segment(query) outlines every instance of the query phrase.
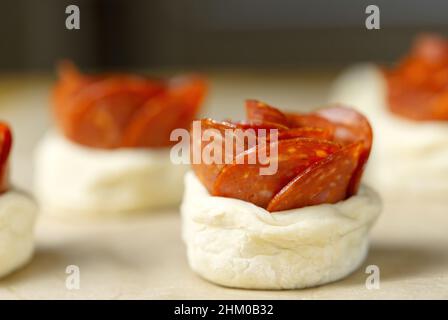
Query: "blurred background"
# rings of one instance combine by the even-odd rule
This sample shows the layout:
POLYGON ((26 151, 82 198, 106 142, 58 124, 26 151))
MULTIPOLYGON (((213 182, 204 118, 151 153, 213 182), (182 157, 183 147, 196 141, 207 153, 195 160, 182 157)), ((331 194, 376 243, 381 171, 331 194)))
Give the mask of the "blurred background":
POLYGON ((209 68, 232 67, 256 68, 263 67, 324 67, 342 66, 352 62, 370 60, 381 62, 390 62, 405 51, 414 35, 422 31, 435 31, 446 34, 448 30, 448 1, 444 0, 312 0, 131 0, 2 0, 0 11, 0 71, 7 72, 40 71, 50 71, 58 59, 67 56, 83 67, 97 69, 124 68, 129 69, 163 67, 209 68), (366 30, 365 25, 365 7, 373 3, 381 8, 381 30, 366 30), (70 4, 78 5, 81 12, 81 30, 67 30, 65 26, 65 7, 70 4))

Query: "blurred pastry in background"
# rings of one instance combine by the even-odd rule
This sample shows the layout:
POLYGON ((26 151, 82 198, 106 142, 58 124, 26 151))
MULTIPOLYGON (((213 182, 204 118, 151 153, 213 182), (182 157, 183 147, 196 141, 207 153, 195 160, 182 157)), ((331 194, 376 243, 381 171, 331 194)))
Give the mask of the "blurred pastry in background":
POLYGON ((110 215, 176 205, 180 202, 183 190, 182 177, 187 169, 187 165, 174 165, 170 160, 170 148, 175 142, 170 141, 170 133, 177 128, 188 129, 191 122, 198 112, 206 92, 206 85, 204 79, 198 76, 187 76, 164 80, 128 74, 110 74, 90 75, 84 74, 77 70, 73 64, 66 62, 59 68, 59 79, 53 90, 53 112, 56 124, 56 128, 49 131, 38 145, 35 156, 35 167, 34 188, 36 196, 44 212, 59 215, 110 215))
MULTIPOLYGON (((183 221, 183 235, 190 267, 204 278, 221 285, 249 289, 296 289, 319 285, 341 279, 359 267, 368 253, 368 233, 381 210, 381 200, 373 190, 361 183, 362 173, 370 153, 372 134, 368 120, 355 110, 339 106, 332 106, 308 114, 286 113, 260 102, 251 100, 247 102, 247 120, 242 122, 222 122, 209 119, 201 119, 203 129, 212 129, 221 133, 228 144, 233 132, 237 144, 242 143, 245 147, 232 150, 224 144, 221 153, 232 160, 223 164, 207 162, 193 163, 191 172, 187 173, 185 179, 186 186, 181 210, 183 221), (258 138, 265 136, 262 130, 277 129, 277 138, 263 143, 258 138), (260 161, 249 163, 251 155, 268 154, 268 161, 264 164, 260 161), (277 162, 276 170, 267 174, 261 174, 261 170, 277 162), (246 144, 239 137, 256 136, 254 145, 246 144)), ((199 143, 202 155, 210 145, 201 140, 192 143, 199 143)))
POLYGON ((9 157, 12 145, 12 134, 7 124, 0 122, 0 277, 4 276, 22 266, 29 261, 32 256, 34 249, 34 235, 33 233, 37 210, 37 206, 29 196, 10 185, 8 177, 9 167, 9 157))
POLYGON ((377 139, 373 147, 371 164, 366 173, 366 180, 386 196, 417 194, 432 198, 448 195, 448 40, 437 35, 428 34, 418 36, 410 52, 392 68, 385 68, 372 64, 354 66, 343 73, 336 81, 330 98, 330 102, 343 102, 357 107, 370 118, 377 139))

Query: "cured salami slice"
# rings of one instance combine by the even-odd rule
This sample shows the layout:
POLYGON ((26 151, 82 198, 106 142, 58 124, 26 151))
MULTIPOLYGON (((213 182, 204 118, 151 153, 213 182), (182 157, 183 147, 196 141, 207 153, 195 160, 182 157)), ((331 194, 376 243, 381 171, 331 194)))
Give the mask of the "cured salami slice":
POLYGON ((335 125, 328 120, 323 118, 315 113, 303 114, 299 114, 287 113, 288 121, 290 126, 294 128, 309 127, 315 128, 319 128, 327 131, 332 135, 335 129, 335 125))
POLYGON ((177 78, 167 81, 147 78, 139 76, 122 74, 101 75, 93 76, 81 74, 72 64, 64 63, 60 71, 60 80, 56 85, 53 92, 54 112, 58 126, 70 140, 89 147, 113 149, 123 147, 165 147, 170 145, 169 132, 176 128, 187 128, 196 114, 205 94, 206 88, 205 81, 197 76, 177 78))
POLYGON ((301 137, 306 138, 311 138, 323 140, 329 140, 329 141, 333 139, 333 134, 331 130, 315 127, 301 127, 299 128, 294 128, 287 130, 279 132, 278 137, 279 140, 295 138, 301 137))
POLYGON ((148 99, 137 111, 132 114, 132 118, 127 122, 127 126, 124 131, 121 145, 125 147, 143 147, 147 146, 156 147, 166 147, 174 144, 170 139, 171 132, 177 128, 188 128, 191 122, 194 118, 203 99, 205 90, 205 84, 201 78, 195 78, 177 80, 170 90, 156 96, 148 99))
MULTIPOLYGON (((228 122, 218 122, 211 119, 201 119, 201 135, 208 130, 215 130, 216 134, 210 137, 209 141, 206 141, 204 136, 199 139, 191 141, 191 150, 192 154, 191 159, 191 166, 199 179, 207 189, 210 192, 212 192, 215 181, 225 164, 226 160, 222 156, 230 157, 227 161, 229 162, 233 161, 234 153, 226 154, 224 141, 225 137, 225 131, 229 129, 232 133, 235 128, 236 130, 236 125, 228 122), (220 156, 220 161, 211 161, 203 156, 204 150, 208 144, 213 142, 218 144, 222 147, 219 151, 220 156), (200 158, 196 160, 193 154, 198 149, 200 153, 200 158)), ((215 157, 213 148, 210 152, 210 156, 215 157)), ((195 139, 194 135, 192 135, 192 139, 195 139)))
POLYGON ((350 183, 353 174, 357 167, 359 155, 362 148, 362 143, 356 143, 346 147, 318 162, 314 163, 288 183, 285 187, 281 189, 269 203, 267 207, 268 212, 279 211, 326 203, 335 203, 346 198, 347 189, 350 183))
POLYGON ((436 35, 424 35, 417 38, 411 51, 395 68, 383 70, 387 85, 387 100, 390 111, 400 116, 418 121, 448 121, 448 40, 436 35))
POLYGON ((212 194, 239 199, 251 202, 261 207, 265 208, 269 202, 279 190, 298 174, 314 163, 329 156, 331 154, 337 151, 340 147, 335 143, 304 138, 296 138, 270 143, 252 148, 246 152, 239 155, 235 158, 235 163, 224 167, 216 180, 212 194), (270 156, 273 148, 278 149, 278 158, 270 157, 270 161, 276 161, 278 166, 276 173, 272 175, 260 175, 260 167, 268 165, 262 164, 258 156, 259 154, 270 156), (251 165, 250 159, 255 159, 251 165))
POLYGON ((371 151, 373 135, 371 126, 366 118, 361 114, 353 109, 339 106, 335 106, 319 110, 316 112, 319 116, 333 123, 335 127, 334 136, 335 141, 337 141, 347 145, 357 142, 362 142, 362 148, 359 157, 359 161, 347 191, 349 196, 356 194, 359 187, 362 175, 363 172, 371 151))
POLYGON ((9 179, 8 174, 8 160, 12 145, 12 136, 11 131, 8 125, 0 121, 0 193, 5 192, 8 188, 9 179))
POLYGON ((286 127, 288 126, 288 120, 284 114, 277 109, 272 107, 265 103, 255 100, 246 100, 246 116, 249 121, 254 121, 274 123, 282 125, 286 127))
POLYGON ((103 148, 115 148, 119 147, 123 132, 129 121, 137 110, 153 95, 152 86, 148 86, 145 82, 138 79, 116 78, 109 78, 90 85, 79 92, 70 105, 67 116, 66 133, 69 138, 78 143, 92 147, 103 148))
POLYGON ((257 124, 249 123, 233 123, 224 121, 220 122, 209 119, 201 119, 201 139, 191 141, 192 151, 199 150, 202 158, 195 161, 192 154, 191 163, 192 167, 198 177, 207 189, 212 192, 214 183, 225 164, 231 164, 237 155, 248 150, 257 145, 258 141, 259 129, 265 129, 264 133, 268 134, 268 129, 277 129, 276 126, 264 123, 257 124), (221 148, 209 148, 213 144, 221 148), (214 159, 219 161, 210 161, 214 159))

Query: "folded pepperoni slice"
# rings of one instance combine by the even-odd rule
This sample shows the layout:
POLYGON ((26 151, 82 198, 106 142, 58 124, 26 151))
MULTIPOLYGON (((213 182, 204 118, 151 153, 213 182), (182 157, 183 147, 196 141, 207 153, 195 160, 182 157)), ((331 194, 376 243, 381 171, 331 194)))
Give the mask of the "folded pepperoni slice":
POLYGON ((301 137, 305 138, 309 138, 327 140, 331 140, 333 139, 333 135, 332 131, 325 129, 313 127, 302 127, 298 128, 294 128, 279 132, 278 137, 279 140, 295 138, 301 137))
MULTIPOLYGON (((212 192, 213 186, 217 177, 225 165, 226 159, 223 157, 231 157, 226 161, 232 162, 234 153, 226 153, 224 140, 226 130, 231 133, 237 126, 228 122, 220 122, 209 119, 200 119, 201 129, 201 137, 195 137, 194 132, 192 133, 191 152, 191 166, 196 175, 209 192, 212 192), (221 144, 220 157, 219 161, 210 161, 214 159, 206 159, 203 157, 204 149, 211 143, 221 144), (203 139, 203 133, 208 130, 214 130, 214 132, 208 131, 210 134, 209 141, 205 141, 205 136, 203 139), (193 152, 199 152, 200 158, 195 160, 193 152)), ((208 154, 213 158, 215 155, 212 149, 208 154)))
POLYGON ((305 114, 291 113, 286 114, 288 121, 289 125, 293 128, 310 127, 318 128, 322 129, 327 130, 332 133, 335 129, 334 124, 330 121, 314 113, 305 114))
POLYGON ((12 136, 11 131, 9 127, 6 123, 0 122, 0 193, 5 192, 8 188, 8 160, 12 145, 12 136))
POLYGON ((225 166, 217 178, 213 188, 212 194, 216 196, 230 197, 250 202, 261 207, 265 208, 278 191, 297 175, 312 164, 321 160, 340 149, 340 145, 330 142, 304 138, 297 138, 295 139, 283 140, 254 147, 236 157, 233 164, 225 166), (271 163, 276 162, 278 167, 275 173, 270 175, 261 175, 260 168, 267 168, 269 165, 260 161, 259 155, 266 155, 266 159, 269 159, 271 163), (270 152, 276 148, 278 151, 277 155, 270 152))
POLYGON ((365 164, 369 156, 372 143, 372 129, 367 119, 358 112, 350 108, 338 106, 325 108, 313 113, 304 115, 300 114, 288 114, 288 118, 291 126, 296 127, 311 126, 325 129, 329 135, 333 136, 334 140, 344 144, 350 144, 359 141, 363 142, 364 147, 359 160, 359 164, 349 188, 349 194, 352 195, 356 193, 358 189, 365 164))
POLYGON ((249 121, 255 121, 273 123, 281 125, 287 127, 288 125, 288 120, 282 112, 275 108, 265 103, 255 100, 246 100, 246 116, 249 121))
POLYGON ((448 120, 448 106, 446 103, 445 93, 441 94, 436 94, 426 91, 412 91, 412 89, 406 89, 406 94, 396 94, 398 84, 389 84, 388 104, 391 112, 397 115, 416 121, 444 121, 448 120))
POLYGON ((119 144, 125 147, 158 147, 169 146, 171 143, 169 139, 170 132, 180 120, 182 112, 181 110, 174 108, 170 108, 169 98, 165 94, 161 94, 144 102, 142 107, 138 107, 129 117, 124 125, 121 143, 119 144))
POLYGON ((388 88, 387 97, 388 105, 391 112, 400 116, 417 121, 444 121, 448 120, 448 106, 446 96, 448 89, 448 41, 440 36, 430 34, 419 36, 416 40, 410 54, 405 57, 395 68, 388 70, 384 70, 384 74, 388 88))
POLYGON ((169 138, 169 133, 176 128, 188 128, 198 109, 204 97, 206 89, 205 80, 198 76, 181 77, 166 81, 132 75, 122 74, 99 75, 91 76, 80 73, 73 64, 67 62, 62 64, 59 71, 60 79, 56 85, 53 92, 54 112, 58 125, 69 139, 86 146, 98 148, 143 147, 165 147, 171 145, 169 138))
POLYGON ((358 165, 358 160, 362 147, 362 143, 355 143, 344 148, 313 164, 299 174, 279 191, 267 205, 267 210, 271 212, 280 211, 327 203, 335 203, 344 199, 347 197, 347 188, 350 183, 352 176, 358 165))
POLYGON ((96 81, 93 77, 82 75, 76 67, 70 61, 64 61, 59 64, 58 68, 59 80, 54 87, 52 94, 53 104, 53 111, 58 122, 65 123, 67 119, 67 111, 70 104, 70 100, 74 98, 83 88, 96 81))
POLYGON ((178 128, 182 128, 187 129, 195 116, 204 97, 206 89, 205 81, 199 77, 176 79, 164 93, 151 98, 133 114, 123 134, 123 138, 121 145, 128 147, 166 147, 174 144, 170 140, 170 135, 172 131, 178 128))
POLYGON ((254 130, 261 129, 270 129, 285 130, 289 130, 288 126, 277 123, 266 121, 252 120, 248 120, 250 121, 244 121, 238 122, 236 123, 238 127, 238 128, 245 129, 256 129, 254 130))
POLYGON ((119 147, 123 132, 133 115, 148 99, 161 90, 161 87, 138 77, 116 76, 91 84, 82 90, 72 99, 68 110, 67 119, 65 123, 65 133, 71 140, 87 146, 101 148, 115 148, 119 147))
POLYGON ((334 137, 336 141, 347 145, 358 142, 362 142, 362 147, 358 164, 348 187, 348 196, 354 195, 358 190, 363 172, 371 151, 373 135, 372 129, 367 119, 361 114, 353 109, 340 106, 334 106, 317 111, 316 114, 335 125, 334 137))
POLYGON ((201 137, 196 137, 192 133, 192 146, 191 153, 195 150, 200 153, 200 159, 194 159, 194 155, 191 156, 191 165, 193 170, 199 179, 211 194, 216 178, 226 164, 231 164, 238 154, 246 151, 258 143, 257 136, 258 138, 259 129, 268 130, 272 128, 268 125, 255 125, 247 123, 233 123, 225 121, 221 122, 210 119, 200 119, 201 129, 201 137), (215 144, 220 146, 219 154, 215 154, 214 148, 210 148, 215 144))

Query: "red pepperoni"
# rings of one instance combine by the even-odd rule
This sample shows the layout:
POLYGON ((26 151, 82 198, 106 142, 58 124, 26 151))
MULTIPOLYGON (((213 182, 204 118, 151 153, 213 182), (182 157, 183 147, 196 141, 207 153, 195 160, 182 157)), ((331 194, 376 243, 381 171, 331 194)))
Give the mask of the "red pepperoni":
POLYGON ((415 41, 414 46, 412 50, 411 55, 425 60, 430 64, 441 63, 447 63, 448 55, 448 41, 442 37, 434 34, 422 34, 417 37, 415 41))
POLYGON ((239 199, 251 202, 258 206, 266 208, 269 202, 279 190, 298 174, 314 163, 339 150, 340 146, 331 142, 314 140, 305 138, 297 138, 295 139, 283 140, 270 144, 254 147, 236 157, 234 163, 224 167, 215 182, 212 194, 227 197, 239 199), (276 145, 278 149, 278 158, 269 159, 278 162, 278 168, 276 173, 272 175, 260 175, 260 168, 268 166, 261 164, 256 154, 265 154, 269 157, 271 154, 271 147, 276 145), (250 164, 248 159, 256 159, 255 163, 250 164))
POLYGON ((203 79, 197 76, 181 78, 176 78, 169 82, 130 75, 121 74, 90 76, 81 74, 72 64, 64 63, 60 71, 60 79, 53 92, 54 111, 58 125, 66 136, 71 140, 86 146, 99 148, 142 147, 165 147, 171 145, 169 138, 169 132, 176 128, 187 128, 197 112, 205 94, 205 83, 203 79))
POLYGON ((249 121, 255 121, 273 123, 281 125, 287 127, 288 125, 288 120, 284 114, 276 108, 272 107, 265 103, 255 100, 246 100, 246 116, 249 121))
POLYGON ((343 148, 337 152, 332 154, 318 162, 315 162, 304 171, 300 173, 278 192, 268 205, 267 210, 271 212, 280 211, 327 203, 335 203, 344 199, 347 197, 347 188, 350 183, 353 174, 357 167, 359 155, 362 147, 362 143, 356 143, 343 148))
MULTIPOLYGON (((200 139, 193 140, 191 145, 192 147, 191 152, 197 152, 194 150, 200 150, 200 159, 195 160, 192 153, 191 162, 191 166, 196 175, 210 193, 212 192, 215 181, 225 164, 225 159, 222 157, 220 162, 206 162, 202 155, 205 147, 215 140, 213 138, 209 141, 203 141, 202 135, 200 139)), ((201 119, 201 134, 207 130, 216 130, 215 138, 222 142, 225 137, 225 130, 233 130, 237 127, 235 125, 227 122, 219 122, 209 119, 201 119)), ((225 144, 222 143, 221 155, 229 157, 229 156, 225 151, 225 144)), ((233 151, 228 162, 232 161, 234 152, 233 151)), ((192 134, 192 139, 196 138, 192 134)), ((213 156, 215 153, 209 153, 213 156)))
POLYGON ((251 121, 246 121, 238 122, 235 124, 239 127, 237 128, 246 129, 256 129, 254 130, 263 129, 271 129, 286 130, 290 129, 287 126, 280 124, 272 122, 265 121, 263 122, 255 120, 249 120, 251 121))
MULTIPOLYGON (((235 156, 242 152, 246 151, 258 143, 258 139, 264 132, 267 142, 270 138, 271 129, 277 129, 277 139, 288 139, 300 137, 313 137, 319 135, 321 132, 315 134, 311 131, 304 130, 286 135, 286 131, 278 131, 285 127, 277 124, 265 122, 261 123, 252 121, 236 123, 215 121, 211 119, 201 119, 201 127, 202 133, 209 129, 213 129, 221 135, 216 137, 221 141, 222 148, 220 153, 226 157, 221 163, 205 163, 202 157, 200 163, 195 163, 191 160, 193 170, 204 185, 212 193, 214 182, 224 166, 224 163, 228 164, 232 162, 235 156), (225 151, 225 145, 230 141, 223 142, 226 137, 227 130, 227 138, 231 138, 233 146, 231 153, 225 151), (262 134, 260 130, 264 130, 262 134)), ((198 144, 198 148, 201 152, 201 156, 204 149, 210 142, 201 140, 192 142, 193 145, 198 144)))
POLYGON ((306 114, 298 114, 288 113, 287 115, 288 121, 290 126, 294 128, 308 127, 319 128, 328 131, 332 135, 335 129, 334 124, 330 121, 325 119, 314 113, 306 114))
POLYGON ((124 131, 123 138, 121 145, 128 147, 164 147, 174 145, 170 138, 171 132, 177 128, 188 128, 196 113, 204 97, 205 91, 205 83, 200 77, 194 77, 189 79, 180 79, 175 81, 171 88, 164 93, 151 98, 140 108, 133 115, 124 131))
POLYGON ((286 139, 296 138, 301 137, 318 139, 325 140, 331 140, 333 139, 333 135, 331 131, 325 129, 313 127, 301 127, 299 128, 294 128, 284 131, 280 131, 278 137, 279 140, 286 139))
POLYGON ((214 183, 217 177, 225 165, 231 163, 236 155, 247 150, 257 144, 257 135, 259 129, 263 129, 268 130, 272 128, 261 125, 254 125, 246 123, 242 124, 238 123, 225 122, 220 122, 209 119, 201 119, 201 134, 203 134, 208 130, 215 130, 215 133, 210 141, 202 141, 206 138, 192 141, 192 153, 195 148, 200 151, 201 157, 196 164, 192 157, 191 165, 193 170, 207 189, 212 192, 214 183), (218 163, 204 159, 203 154, 214 156, 214 152, 204 152, 204 149, 213 142, 220 143, 222 147, 220 151, 220 162, 218 163), (226 152, 225 145, 232 140, 232 152, 226 152), (249 131, 250 128, 254 131, 249 131), (231 139, 226 141, 224 139, 231 139))
POLYGON ((415 42, 414 46, 409 55, 405 57, 395 68, 383 71, 387 85, 387 100, 390 111, 396 115, 417 121, 448 121, 448 102, 446 96, 448 93, 448 41, 445 39, 436 35, 424 35, 418 37, 415 42))
POLYGON ((358 190, 363 172, 371 151, 373 136, 373 132, 368 120, 361 114, 353 109, 340 106, 336 106, 328 108, 322 109, 316 112, 321 117, 329 121, 335 125, 334 137, 336 142, 337 141, 347 145, 357 142, 362 142, 362 149, 359 158, 359 162, 355 171, 352 179, 347 190, 348 196, 354 195, 358 190))
POLYGON ((60 63, 58 67, 59 80, 54 87, 52 96, 53 100, 53 111, 56 117, 56 120, 62 124, 63 127, 67 120, 67 116, 70 102, 80 90, 96 80, 91 77, 81 75, 75 66, 71 62, 65 61, 60 63))
POLYGON ((9 181, 8 172, 8 160, 12 145, 12 135, 11 131, 9 127, 6 123, 0 122, 0 193, 5 192, 8 188, 9 181))

